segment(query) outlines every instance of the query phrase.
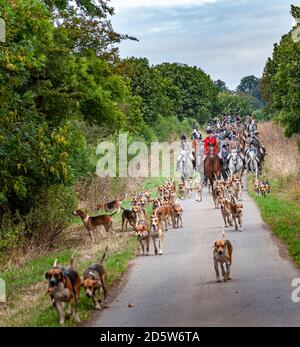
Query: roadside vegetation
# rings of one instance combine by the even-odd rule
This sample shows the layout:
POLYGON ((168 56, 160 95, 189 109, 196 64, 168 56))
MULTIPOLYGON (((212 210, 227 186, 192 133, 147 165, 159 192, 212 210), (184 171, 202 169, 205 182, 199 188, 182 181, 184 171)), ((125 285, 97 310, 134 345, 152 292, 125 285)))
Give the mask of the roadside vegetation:
POLYGON ((284 136, 284 130, 279 126, 271 122, 259 124, 259 130, 262 143, 266 146, 267 152, 265 167, 265 172, 262 178, 267 178, 271 186, 271 192, 266 198, 256 195, 253 191, 250 178, 249 184, 251 196, 255 199, 261 211, 263 220, 270 226, 274 234, 286 244, 290 255, 294 260, 296 264, 300 267, 300 174, 300 154, 297 148, 297 143, 299 140, 299 136, 295 136, 289 139, 284 136))
MULTIPOLYGON (((154 66, 145 58, 120 59, 117 46, 121 41, 139 39, 114 31, 110 19, 114 12, 106 0, 95 3, 90 0, 63 1, 51 0, 8 0, 0 3, 0 17, 6 21, 6 43, 0 43, 0 274, 6 281, 8 302, 0 305, 0 326, 57 326, 56 315, 47 296, 44 275, 55 259, 67 266, 74 251, 76 268, 80 271, 100 257, 106 244, 110 245, 106 262, 111 286, 118 280, 135 254, 137 244, 130 234, 117 232, 114 236, 97 233, 97 245, 92 246, 80 220, 71 215, 74 208, 81 208, 94 215, 96 203, 109 201, 126 192, 129 197, 142 190, 154 188, 162 179, 137 180, 116 178, 100 178, 95 175, 97 144, 104 140, 115 142, 120 132, 127 132, 130 144, 138 139, 148 144, 152 141, 172 141, 184 133, 189 136, 193 126, 204 126, 210 118, 226 113, 239 114, 243 116, 250 112, 258 119, 268 119, 267 115, 280 113, 280 119, 287 124, 296 107, 295 89, 291 88, 291 94, 281 106, 273 102, 287 91, 278 88, 291 82, 281 58, 276 55, 273 59, 277 69, 269 69, 271 62, 266 67, 263 83, 263 101, 259 88, 261 80, 253 76, 244 77, 236 91, 229 91, 223 81, 214 82, 201 68, 178 63, 166 63, 154 66), (277 88, 278 74, 283 78, 277 88)), ((93 311, 92 303, 83 297, 80 312, 81 319, 87 319, 93 311)), ((299 59, 299 51, 288 38, 284 40, 293 51, 292 59, 299 59)), ((289 155, 281 167, 287 168, 293 161, 289 155)), ((280 180, 274 172, 274 199, 277 184, 280 180)), ((119 214, 116 218, 117 229, 121 228, 119 214)), ((292 168, 286 176, 297 175, 292 168)), ((270 162, 270 175, 275 166, 270 162)), ((300 130, 292 126, 292 133, 300 130)), ((292 193, 288 194, 299 194, 298 188, 292 193)), ((129 206, 129 201, 125 201, 124 206, 129 206)))

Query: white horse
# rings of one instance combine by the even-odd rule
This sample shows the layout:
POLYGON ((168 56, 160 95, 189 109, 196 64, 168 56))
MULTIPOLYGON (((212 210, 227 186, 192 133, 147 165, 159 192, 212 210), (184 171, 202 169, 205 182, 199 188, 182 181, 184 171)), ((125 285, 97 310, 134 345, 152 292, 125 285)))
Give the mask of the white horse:
POLYGON ((193 156, 189 147, 184 148, 186 149, 181 149, 179 156, 177 160, 176 171, 179 171, 181 174, 182 179, 186 180, 193 176, 193 156))
POLYGON ((247 153, 247 163, 249 170, 253 176, 254 174, 256 178, 258 177, 259 165, 258 166, 259 160, 255 151, 248 150, 247 153))
POLYGON ((229 161, 228 168, 229 166, 230 175, 232 176, 238 173, 240 174, 240 177, 242 177, 243 172, 244 168, 244 164, 242 159, 237 150, 235 149, 233 149, 229 155, 228 157, 229 161))

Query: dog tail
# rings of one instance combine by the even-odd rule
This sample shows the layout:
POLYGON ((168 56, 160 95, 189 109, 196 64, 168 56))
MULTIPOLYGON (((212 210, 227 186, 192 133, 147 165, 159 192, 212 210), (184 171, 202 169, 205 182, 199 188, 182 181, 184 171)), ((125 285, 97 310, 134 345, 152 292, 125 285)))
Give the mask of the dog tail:
POLYGON ((53 268, 57 267, 58 261, 58 259, 56 258, 53 265, 53 268))
POLYGON ((109 215, 111 216, 111 217, 118 213, 120 211, 118 210, 113 213, 109 215))
POLYGON ((234 206, 236 205, 236 202, 233 196, 231 194, 231 201, 234 206))
POLYGON ((106 256, 108 250, 108 246, 106 246, 104 253, 101 258, 99 264, 103 264, 103 262, 106 256))
POLYGON ((70 260, 70 264, 69 268, 72 269, 73 269, 74 263, 74 259, 73 254, 70 260))
POLYGON ((73 252, 71 256, 70 263, 70 268, 73 269, 74 263, 74 257, 79 247, 77 247, 73 252))
POLYGON ((226 236, 224 228, 222 231, 223 238, 225 241, 226 236))

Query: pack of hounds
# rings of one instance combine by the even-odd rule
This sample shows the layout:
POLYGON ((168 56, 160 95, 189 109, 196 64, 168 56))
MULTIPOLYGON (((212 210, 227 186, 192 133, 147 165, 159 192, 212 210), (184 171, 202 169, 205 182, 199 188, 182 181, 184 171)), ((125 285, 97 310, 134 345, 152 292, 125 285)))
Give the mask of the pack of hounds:
MULTIPOLYGON (((96 210, 103 209, 106 213, 95 216, 91 216, 81 209, 74 211, 73 215, 81 218, 84 226, 90 237, 93 244, 95 243, 95 229, 102 225, 107 233, 114 233, 114 226, 113 215, 122 212, 122 232, 127 232, 130 225, 138 242, 140 255, 149 255, 151 242, 152 240, 154 255, 163 255, 164 232, 170 228, 183 228, 183 209, 179 201, 189 199, 193 196, 197 202, 201 203, 204 183, 199 177, 195 176, 176 184, 174 178, 169 178, 152 193, 148 190, 139 193, 131 198, 131 208, 123 208, 122 203, 128 195, 109 202, 98 204, 95 208, 96 210), (147 214, 149 210, 153 212, 147 214)), ((57 312, 60 325, 64 323, 65 319, 69 319, 74 313, 74 318, 78 323, 79 317, 77 309, 80 302, 80 292, 82 287, 84 292, 93 302, 96 309, 101 309, 101 290, 105 301, 108 291, 107 280, 108 276, 104 266, 104 260, 108 250, 106 246, 104 253, 96 264, 91 264, 84 272, 82 278, 74 268, 73 256, 68 268, 59 265, 56 259, 53 266, 45 275, 48 282, 48 293, 57 312)), ((220 179, 215 179, 212 186, 207 183, 209 192, 212 196, 215 208, 220 210, 224 221, 223 238, 215 241, 213 248, 213 260, 217 283, 221 282, 219 269, 220 267, 224 283, 231 279, 230 272, 232 261, 233 248, 232 244, 225 236, 225 228, 234 227, 234 231, 242 231, 243 225, 243 215, 242 192, 243 188, 242 175, 236 174, 220 179)), ((266 180, 260 181, 257 176, 253 176, 253 184, 255 193, 264 197, 270 192, 270 183, 266 180)))

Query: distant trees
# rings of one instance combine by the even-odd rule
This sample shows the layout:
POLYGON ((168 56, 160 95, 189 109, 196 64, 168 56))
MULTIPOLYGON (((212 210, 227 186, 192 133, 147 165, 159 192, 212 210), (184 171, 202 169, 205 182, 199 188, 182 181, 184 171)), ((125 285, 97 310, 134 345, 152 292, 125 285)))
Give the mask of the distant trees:
POLYGON ((144 120, 151 125, 160 116, 166 117, 171 116, 175 116, 180 120, 187 118, 194 118, 200 123, 207 121, 212 115, 214 106, 217 100, 217 95, 218 91, 211 78, 200 69, 196 67, 191 67, 187 65, 175 63, 166 63, 155 66, 150 66, 149 61, 145 58, 130 58, 118 63, 118 70, 122 75, 129 79, 131 88, 133 95, 140 97, 142 102, 142 111, 144 120))
MULTIPOLYGON (((274 114, 276 118, 285 128, 285 134, 289 136, 300 132, 300 51, 300 41, 295 39, 293 35, 300 26, 299 22, 288 34, 283 35, 279 44, 275 44, 272 57, 268 59, 265 66, 261 83, 261 89, 263 97, 266 103, 266 109, 274 114)), ((300 19, 300 7, 292 6, 291 12, 294 18, 300 19)))
POLYGON ((228 89, 225 82, 219 79, 215 81, 214 82, 214 83, 220 92, 224 92, 229 90, 228 89))

